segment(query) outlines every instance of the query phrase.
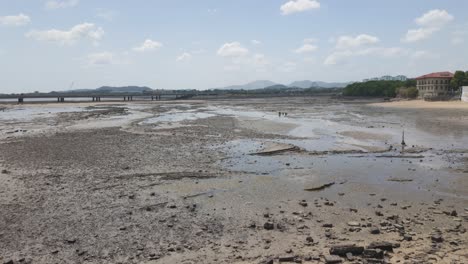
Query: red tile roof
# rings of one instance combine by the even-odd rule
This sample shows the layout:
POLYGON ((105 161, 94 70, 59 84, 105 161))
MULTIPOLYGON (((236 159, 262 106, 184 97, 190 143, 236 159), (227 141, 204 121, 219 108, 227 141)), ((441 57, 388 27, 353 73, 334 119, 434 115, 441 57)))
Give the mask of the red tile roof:
POLYGON ((432 73, 421 76, 416 78, 416 80, 424 79, 429 78, 444 78, 449 79, 455 77, 453 76, 455 75, 450 72, 435 72, 437 73, 432 73))

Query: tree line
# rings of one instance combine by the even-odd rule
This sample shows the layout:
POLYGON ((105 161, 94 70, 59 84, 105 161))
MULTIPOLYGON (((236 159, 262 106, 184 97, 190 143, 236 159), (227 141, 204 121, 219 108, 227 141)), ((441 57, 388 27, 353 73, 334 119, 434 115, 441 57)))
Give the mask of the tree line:
POLYGON ((464 86, 468 86, 468 71, 465 72, 460 70, 455 72, 454 76, 451 80, 450 85, 454 90, 458 90, 460 87, 464 86))
POLYGON ((362 82, 350 84, 343 89, 343 95, 348 96, 358 96, 381 97, 396 97, 399 89, 404 88, 416 87, 416 80, 398 81, 390 81, 378 80, 376 81, 372 81, 362 82))

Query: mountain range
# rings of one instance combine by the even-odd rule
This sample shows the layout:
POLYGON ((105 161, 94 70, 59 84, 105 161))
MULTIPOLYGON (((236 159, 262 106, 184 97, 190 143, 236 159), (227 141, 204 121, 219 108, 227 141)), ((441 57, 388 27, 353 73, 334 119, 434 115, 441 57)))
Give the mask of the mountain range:
POLYGON ((223 90, 252 90, 268 88, 272 87, 295 88, 300 88, 304 89, 311 88, 341 88, 346 87, 349 83, 330 82, 314 81, 306 80, 293 82, 289 85, 285 85, 277 83, 267 80, 258 80, 242 85, 235 85, 219 88, 216 89, 223 90))

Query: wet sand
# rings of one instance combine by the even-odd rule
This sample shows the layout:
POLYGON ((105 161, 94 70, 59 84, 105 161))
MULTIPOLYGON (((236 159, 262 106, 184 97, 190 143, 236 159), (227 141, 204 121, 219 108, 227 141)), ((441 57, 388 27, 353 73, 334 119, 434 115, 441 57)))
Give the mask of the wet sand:
POLYGON ((59 104, 12 106, 0 114, 0 261, 18 263, 268 263, 286 262, 324 263, 335 245, 351 244, 366 247, 366 253, 351 261, 342 255, 341 260, 346 263, 467 263, 468 179, 468 119, 468 109, 406 109, 382 107, 365 101, 346 101, 327 98, 270 98, 241 100, 92 104, 59 104), (371 242, 391 242, 396 248, 382 252, 370 248, 371 242), (405 131, 406 149, 401 153, 402 131, 405 131), (287 116, 278 116, 279 111, 288 112, 287 116))
POLYGON ((464 109, 464 110, 468 109, 468 103, 466 102, 459 101, 437 102, 433 102, 421 100, 406 100, 408 101, 402 100, 404 101, 399 101, 380 103, 374 103, 371 105, 383 107, 402 108, 425 109, 464 109))

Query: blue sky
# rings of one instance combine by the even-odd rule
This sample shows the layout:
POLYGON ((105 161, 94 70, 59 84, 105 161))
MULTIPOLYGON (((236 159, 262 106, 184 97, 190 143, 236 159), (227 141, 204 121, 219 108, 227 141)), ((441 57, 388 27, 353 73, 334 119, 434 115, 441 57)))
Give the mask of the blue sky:
POLYGON ((74 88, 94 88, 104 85, 122 86, 127 85, 143 85, 158 89, 207 89, 265 79, 287 84, 296 80, 353 81, 384 75, 406 75, 412 77, 435 71, 468 70, 466 46, 468 42, 468 1, 460 0, 400 0, 386 1, 364 0, 268 0, 263 1, 241 0, 232 1, 212 0, 131 1, 115 0, 0 0, 0 92, 7 93, 15 92, 65 90, 74 82, 74 88))

